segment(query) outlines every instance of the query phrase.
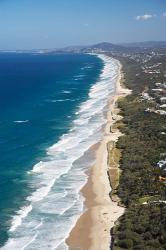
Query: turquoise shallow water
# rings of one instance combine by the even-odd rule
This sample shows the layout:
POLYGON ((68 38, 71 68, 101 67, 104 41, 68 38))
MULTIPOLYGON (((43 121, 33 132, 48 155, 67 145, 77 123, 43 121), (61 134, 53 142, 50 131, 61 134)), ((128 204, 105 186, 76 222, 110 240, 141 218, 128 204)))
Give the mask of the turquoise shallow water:
POLYGON ((48 157, 45 152, 47 148, 57 142, 61 135, 65 134, 70 130, 72 121, 75 119, 75 114, 81 102, 86 101, 90 86, 96 82, 103 66, 102 62, 98 57, 87 55, 44 55, 22 54, 0 54, 0 149, 0 222, 0 243, 2 246, 9 236, 8 230, 11 226, 12 218, 19 209, 27 203, 26 198, 35 188, 31 183, 31 177, 27 176, 27 171, 31 170, 36 163, 48 157))
POLYGON ((0 54, 0 112, 1 116, 0 129, 0 148, 1 158, 0 167, 1 172, 0 181, 1 185, 0 192, 0 242, 3 250, 21 250, 46 249, 67 250, 65 240, 84 208, 82 196, 79 192, 87 180, 86 170, 94 163, 94 159, 89 150, 91 146, 100 141, 102 134, 101 128, 106 122, 104 115, 107 105, 107 100, 114 91, 118 73, 118 65, 116 61, 104 55, 71 54, 57 55, 11 54, 0 54))

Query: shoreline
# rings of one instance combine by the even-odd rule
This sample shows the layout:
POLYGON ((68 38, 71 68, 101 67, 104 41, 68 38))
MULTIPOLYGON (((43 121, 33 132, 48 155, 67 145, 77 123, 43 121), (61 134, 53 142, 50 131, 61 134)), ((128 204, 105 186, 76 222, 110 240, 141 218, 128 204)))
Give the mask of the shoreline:
POLYGON ((118 98, 126 95, 130 93, 130 90, 125 89, 121 86, 122 76, 122 65, 118 61, 119 67, 118 77, 116 83, 115 92, 108 100, 107 108, 107 112, 106 116, 107 120, 103 133, 103 137, 96 150, 95 153, 96 162, 88 172, 88 180, 81 192, 84 198, 85 198, 84 205, 86 207, 86 211, 81 215, 76 224, 70 233, 69 237, 66 240, 67 246, 68 244, 70 250, 76 250, 74 249, 83 250, 108 250, 110 247, 111 239, 110 230, 114 225, 116 221, 124 212, 124 208, 119 206, 118 202, 114 201, 110 198, 111 186, 110 179, 108 175, 108 143, 112 142, 116 142, 121 135, 120 131, 116 130, 114 132, 110 132, 111 127, 119 118, 117 109, 116 104, 118 98))

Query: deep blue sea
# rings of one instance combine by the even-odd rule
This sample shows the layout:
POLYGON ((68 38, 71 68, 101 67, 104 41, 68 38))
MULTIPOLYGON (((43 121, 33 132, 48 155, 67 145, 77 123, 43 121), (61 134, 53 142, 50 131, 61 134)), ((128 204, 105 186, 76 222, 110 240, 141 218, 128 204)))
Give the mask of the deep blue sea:
POLYGON ((65 239, 79 216, 83 209, 83 199, 79 191, 86 181, 87 177, 85 172, 95 159, 88 153, 88 149, 101 138, 101 127, 105 121, 103 112, 106 107, 108 97, 114 90, 114 84, 116 80, 118 66, 116 62, 108 57, 84 54, 63 54, 59 55, 12 53, 1 53, 0 58, 0 246, 4 249, 21 250, 42 249, 57 249, 61 250, 66 249, 65 239))

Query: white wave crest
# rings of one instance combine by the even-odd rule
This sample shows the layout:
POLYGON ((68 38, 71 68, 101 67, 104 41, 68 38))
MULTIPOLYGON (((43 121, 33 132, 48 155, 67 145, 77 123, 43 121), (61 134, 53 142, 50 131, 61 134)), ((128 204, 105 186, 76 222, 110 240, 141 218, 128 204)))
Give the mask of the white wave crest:
POLYGON ((14 123, 26 123, 30 121, 28 120, 18 120, 14 121, 14 123))
POLYGON ((9 231, 11 232, 15 231, 17 227, 21 225, 22 221, 22 219, 26 217, 32 209, 32 205, 30 205, 26 207, 22 207, 13 218, 12 225, 9 231))

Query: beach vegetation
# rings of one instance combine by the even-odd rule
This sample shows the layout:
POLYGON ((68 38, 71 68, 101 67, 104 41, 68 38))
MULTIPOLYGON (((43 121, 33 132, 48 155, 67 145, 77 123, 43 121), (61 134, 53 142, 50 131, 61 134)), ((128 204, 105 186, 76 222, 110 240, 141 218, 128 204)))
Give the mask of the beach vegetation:
MULTIPOLYGON (((153 74, 149 80, 149 75, 145 74, 142 69, 142 64, 128 58, 118 58, 121 62, 123 66, 124 76, 124 83, 126 87, 132 90, 132 94, 118 100, 118 108, 120 108, 120 115, 124 118, 119 122, 117 122, 117 126, 123 134, 116 143, 116 147, 121 153, 119 164, 120 165, 121 173, 116 193, 120 199, 122 204, 126 207, 124 215, 119 219, 112 231, 112 244, 111 249, 116 250, 124 249, 145 250, 162 250, 166 249, 166 191, 165 182, 161 180, 161 176, 165 176, 165 169, 160 168, 157 163, 161 160, 166 151, 166 139, 164 133, 166 126, 165 116, 159 115, 154 112, 146 112, 146 110, 155 108, 158 104, 159 98, 154 95, 150 90, 155 87, 155 82, 163 82, 164 78, 163 74, 153 74), (150 103, 146 100, 140 100, 140 94, 146 89, 154 98, 154 102, 150 103)), ((163 71, 164 73, 163 63, 166 68, 166 59, 160 58, 163 71)), ((156 59, 153 58, 149 63, 156 63, 156 59)))

